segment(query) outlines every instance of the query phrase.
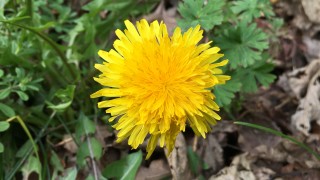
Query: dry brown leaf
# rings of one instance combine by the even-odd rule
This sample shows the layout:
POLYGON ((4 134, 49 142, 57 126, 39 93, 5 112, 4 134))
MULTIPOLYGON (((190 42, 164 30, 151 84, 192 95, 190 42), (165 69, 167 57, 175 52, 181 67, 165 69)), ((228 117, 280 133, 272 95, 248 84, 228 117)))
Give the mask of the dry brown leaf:
MULTIPOLYGON (((320 46, 320 41, 318 39, 310 38, 309 36, 305 35, 303 37, 303 43, 305 44, 307 53, 306 54, 307 57, 309 61, 313 59, 317 59, 320 58, 320 50, 319 52, 320 46)), ((319 31, 318 29, 317 32, 319 31)))
POLYGON ((320 24, 320 1, 318 0, 301 0, 302 5, 304 9, 304 11, 308 18, 311 22, 320 24))
POLYGON ((245 153, 240 155, 239 155, 234 158, 230 166, 228 167, 226 167, 221 170, 215 175, 211 176, 209 180, 238 180, 242 179, 251 180, 256 180, 256 178, 253 172, 252 173, 251 165, 255 160, 255 158, 247 153, 245 153))
POLYGON ((72 137, 68 134, 67 134, 63 136, 63 140, 55 146, 62 145, 63 145, 63 147, 67 150, 72 153, 76 153, 78 151, 78 147, 76 143, 74 142, 72 137))
POLYGON ((309 83, 309 82, 313 76, 320 68, 320 58, 319 60, 315 60, 311 61, 309 65, 305 67, 296 69, 291 72, 287 74, 288 81, 291 91, 293 91, 297 98, 300 99, 304 97, 305 95, 306 90, 309 83))
POLYGON ((309 131, 311 130, 311 123, 314 121, 318 123, 320 126, 320 60, 316 60, 318 61, 313 61, 313 63, 310 63, 306 70, 311 69, 316 72, 312 73, 312 78, 310 81, 306 80, 308 83, 306 96, 300 100, 298 108, 296 112, 291 118, 291 122, 294 127, 301 132, 306 135, 309 135, 309 131), (309 68, 311 66, 314 68, 309 68))
POLYGON ((144 18, 148 21, 150 22, 155 20, 159 20, 164 22, 166 24, 168 31, 169 34, 172 34, 174 29, 177 25, 176 19, 177 13, 177 3, 173 2, 172 3, 174 6, 168 9, 165 9, 165 2, 166 1, 162 0, 154 12, 150 14, 143 17, 144 18))
MULTIPOLYGON (((276 147, 281 141, 282 140, 280 137, 272 135, 272 134, 248 127, 243 127, 239 128, 239 135, 238 142, 241 149, 245 151, 253 153, 255 152, 255 148, 264 145, 270 148, 276 147)), ((272 121, 264 120, 260 118, 255 118, 253 119, 249 118, 248 117, 247 122, 257 124, 277 130, 279 130, 278 126, 273 122, 272 121)))
POLYGON ((184 180, 191 179, 191 171, 190 171, 188 166, 187 149, 185 140, 182 134, 180 133, 177 137, 175 144, 175 146, 171 154, 167 157, 171 172, 174 180, 184 180))
POLYGON ((171 173, 167 163, 166 163, 164 159, 159 159, 157 160, 153 160, 148 168, 141 166, 139 170, 136 177, 136 180, 160 180, 171 175, 171 173))
POLYGON ((97 139, 101 144, 103 148, 105 148, 112 145, 112 142, 108 142, 108 138, 113 136, 113 133, 109 131, 107 126, 105 125, 97 125, 96 127, 96 131, 95 136, 97 139))
POLYGON ((223 155, 223 150, 219 143, 214 135, 210 134, 207 135, 209 136, 205 139, 200 140, 198 147, 196 151, 196 152, 212 170, 214 172, 216 172, 222 168, 224 164, 223 155))

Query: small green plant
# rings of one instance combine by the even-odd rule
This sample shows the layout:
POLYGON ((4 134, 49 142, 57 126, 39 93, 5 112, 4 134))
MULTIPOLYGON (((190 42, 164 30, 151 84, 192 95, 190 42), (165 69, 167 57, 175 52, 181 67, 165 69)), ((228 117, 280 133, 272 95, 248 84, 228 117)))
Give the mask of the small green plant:
POLYGON ((281 21, 272 24, 276 18, 269 0, 233 0, 229 1, 225 0, 186 0, 180 4, 178 10, 183 18, 178 21, 179 26, 186 27, 193 26, 199 23, 204 29, 209 41, 213 38, 213 44, 218 46, 225 55, 224 58, 229 59, 228 67, 225 70, 226 74, 231 75, 232 80, 227 82, 226 85, 218 85, 213 89, 218 105, 227 107, 235 97, 235 93, 248 93, 257 92, 259 85, 267 86, 274 81, 275 77, 272 73, 273 68, 272 59, 268 53, 269 39, 274 36, 274 32, 266 32, 257 26, 256 19, 263 18, 277 28, 281 25, 281 21))

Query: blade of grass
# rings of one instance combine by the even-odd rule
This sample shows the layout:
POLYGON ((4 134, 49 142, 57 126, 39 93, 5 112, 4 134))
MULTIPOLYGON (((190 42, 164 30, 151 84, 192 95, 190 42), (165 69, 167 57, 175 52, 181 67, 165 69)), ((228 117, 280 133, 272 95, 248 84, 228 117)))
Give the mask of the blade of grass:
POLYGON ((250 123, 239 121, 235 121, 234 124, 245 126, 261 130, 278 136, 286 139, 296 144, 302 148, 303 148, 311 154, 315 156, 319 161, 320 159, 320 155, 313 150, 308 146, 299 141, 292 137, 284 134, 280 132, 273 129, 262 126, 256 124, 250 123))
MULTIPOLYGON (((38 175, 42 177, 42 179, 51 179, 49 165, 48 161, 48 157, 47 152, 49 152, 45 150, 45 147, 43 143, 41 142, 43 141, 39 141, 38 143, 39 145, 39 149, 42 153, 43 158, 42 158, 43 160, 42 165, 42 167, 43 165, 41 174, 38 175), (48 176, 47 178, 45 177, 48 176)), ((35 134, 37 134, 37 130, 36 132, 35 128, 30 127, 30 130, 35 134)))
POLYGON ((15 119, 17 119, 17 120, 27 135, 31 142, 35 153, 37 158, 40 160, 39 155, 37 151, 36 143, 35 142, 29 130, 24 122, 20 116, 15 116, 11 118, 10 118, 7 120, 5 121, 9 122, 15 119))
MULTIPOLYGON (((20 168, 23 164, 27 158, 28 158, 32 151, 32 146, 27 152, 24 157, 19 160, 8 174, 9 175, 6 175, 5 179, 13 179, 13 178, 16 173, 20 168)), ((34 142, 37 143, 42 137, 44 133, 47 129, 52 120, 56 113, 55 110, 50 116, 49 120, 47 122, 43 127, 36 137, 34 142)))

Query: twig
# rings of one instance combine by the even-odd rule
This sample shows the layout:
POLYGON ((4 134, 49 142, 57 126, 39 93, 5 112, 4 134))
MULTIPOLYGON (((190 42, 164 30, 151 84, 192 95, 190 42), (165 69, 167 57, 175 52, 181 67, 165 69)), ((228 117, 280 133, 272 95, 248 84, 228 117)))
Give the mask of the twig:
POLYGON ((86 129, 86 127, 83 127, 85 131, 87 142, 88 140, 88 145, 90 156, 91 163, 92 165, 93 175, 95 180, 99 180, 99 174, 97 170, 96 164, 94 158, 93 152, 90 139, 88 133, 86 129))

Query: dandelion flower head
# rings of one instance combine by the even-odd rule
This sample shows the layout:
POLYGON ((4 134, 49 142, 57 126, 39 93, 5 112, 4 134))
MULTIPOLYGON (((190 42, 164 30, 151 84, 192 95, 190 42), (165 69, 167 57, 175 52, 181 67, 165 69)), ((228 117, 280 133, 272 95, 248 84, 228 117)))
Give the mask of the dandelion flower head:
POLYGON ((166 147, 169 153, 173 150, 176 138, 180 131, 185 131, 187 123, 197 135, 205 136, 220 117, 215 111, 219 111, 219 107, 214 101, 215 97, 210 91, 216 84, 224 84, 231 77, 222 74, 222 70, 218 68, 227 64, 229 60, 224 60, 218 63, 215 62, 223 56, 218 47, 211 47, 209 43, 198 44, 203 37, 199 25, 182 34, 179 26, 174 30, 173 35, 169 37, 166 25, 155 20, 149 25, 146 19, 136 22, 136 28, 129 20, 125 21, 126 30, 122 31, 118 29, 115 32, 118 38, 109 52, 101 50, 97 54, 106 61, 101 64, 94 65, 102 74, 94 80, 106 87, 90 95, 91 98, 106 97, 106 99, 98 103, 98 108, 107 108, 106 112, 111 114, 110 121, 118 120, 113 127, 119 131, 117 135, 117 143, 128 138, 128 144, 135 149, 149 137, 147 148, 147 158, 149 158, 156 146, 166 147))

